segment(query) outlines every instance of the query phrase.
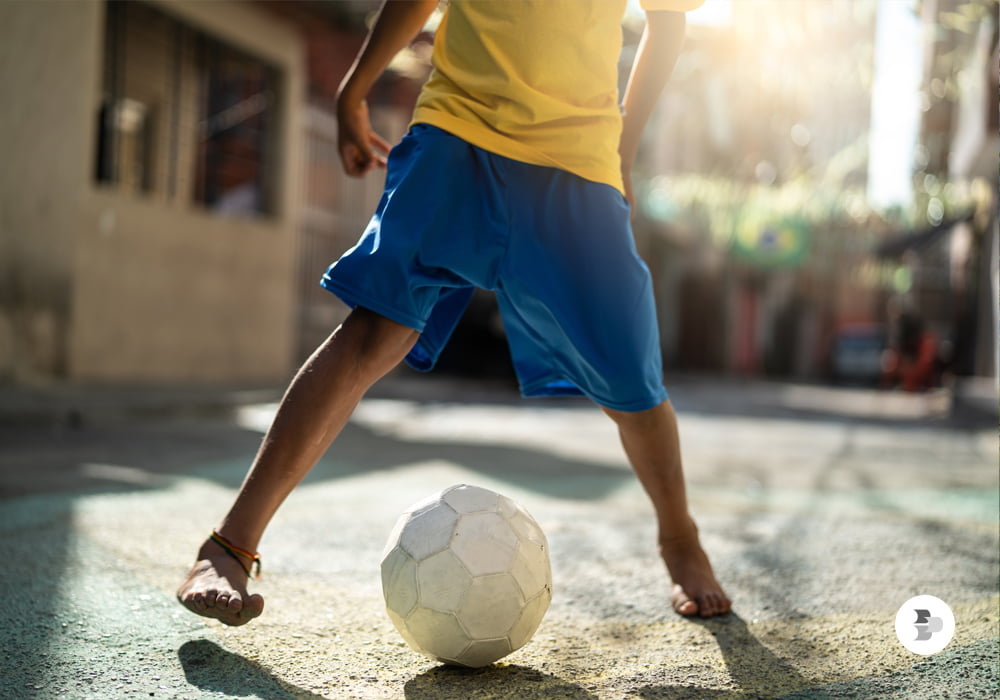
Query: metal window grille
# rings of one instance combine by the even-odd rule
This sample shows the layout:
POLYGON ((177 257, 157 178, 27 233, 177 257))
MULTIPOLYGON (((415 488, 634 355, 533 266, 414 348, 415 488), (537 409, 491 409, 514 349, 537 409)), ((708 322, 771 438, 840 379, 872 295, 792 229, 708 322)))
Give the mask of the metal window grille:
POLYGON ((276 145, 280 72, 272 66, 153 7, 136 1, 110 0, 106 5, 103 84, 97 140, 96 180, 125 192, 203 207, 216 213, 251 216, 270 215, 276 213, 275 182, 278 155, 276 145))

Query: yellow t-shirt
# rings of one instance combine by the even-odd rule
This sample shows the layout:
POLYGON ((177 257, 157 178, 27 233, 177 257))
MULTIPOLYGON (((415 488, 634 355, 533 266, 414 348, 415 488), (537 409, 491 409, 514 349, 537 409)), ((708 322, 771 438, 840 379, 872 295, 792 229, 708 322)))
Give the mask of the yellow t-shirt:
MULTIPOLYGON (((413 122, 431 124, 486 150, 519 161, 567 170, 584 178, 623 189, 618 151, 621 128, 618 87, 618 61, 622 44, 621 22, 628 0, 451 0, 437 31, 432 61, 434 69, 418 100, 413 122)), ((700 5, 704 0, 640 0, 644 10, 688 11, 700 5)))

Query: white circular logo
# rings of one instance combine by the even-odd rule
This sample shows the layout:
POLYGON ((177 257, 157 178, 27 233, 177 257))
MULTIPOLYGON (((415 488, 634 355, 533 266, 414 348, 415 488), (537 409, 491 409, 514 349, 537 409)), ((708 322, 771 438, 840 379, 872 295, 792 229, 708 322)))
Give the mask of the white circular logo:
POLYGON ((911 652, 922 655, 931 655, 942 651, 952 640, 955 629, 955 621, 953 613, 949 606, 937 597, 929 595, 920 595, 910 599, 900 607, 895 619, 895 628, 899 641, 911 652))

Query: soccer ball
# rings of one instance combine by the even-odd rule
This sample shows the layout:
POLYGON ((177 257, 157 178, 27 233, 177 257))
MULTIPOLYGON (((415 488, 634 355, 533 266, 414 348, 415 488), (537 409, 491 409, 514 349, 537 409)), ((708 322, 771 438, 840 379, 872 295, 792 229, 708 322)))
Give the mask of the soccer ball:
POLYGON ((446 663, 472 667, 487 666, 524 645, 537 629, 551 601, 551 572, 544 533, 528 512, 509 498, 484 488, 457 484, 411 506, 399 518, 389 538, 381 561, 381 579, 388 615, 405 641, 416 651, 446 663))

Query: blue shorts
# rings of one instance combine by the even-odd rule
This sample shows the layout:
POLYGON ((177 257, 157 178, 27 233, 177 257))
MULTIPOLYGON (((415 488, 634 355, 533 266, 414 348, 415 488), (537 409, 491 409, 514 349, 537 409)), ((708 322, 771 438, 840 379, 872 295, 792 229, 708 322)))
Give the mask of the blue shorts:
POLYGON ((357 244, 329 268, 320 283, 351 307, 362 306, 422 333, 406 360, 416 370, 432 369, 477 286, 495 292, 523 396, 586 395, 602 406, 623 411, 642 411, 665 401, 659 336, 649 271, 635 250, 626 199, 615 188, 586 180, 558 169, 526 164, 485 151, 434 127, 416 124, 389 156, 385 190, 377 210, 357 244))

